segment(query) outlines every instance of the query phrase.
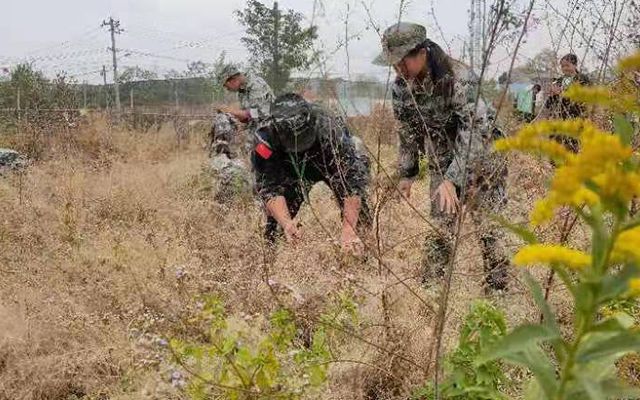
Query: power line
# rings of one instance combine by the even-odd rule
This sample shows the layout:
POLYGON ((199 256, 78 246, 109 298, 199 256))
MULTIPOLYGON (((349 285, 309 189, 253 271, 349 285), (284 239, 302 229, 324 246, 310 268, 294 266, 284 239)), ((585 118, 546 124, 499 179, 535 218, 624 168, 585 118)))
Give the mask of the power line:
POLYGON ((191 59, 186 59, 169 56, 166 56, 138 50, 130 49, 118 49, 126 53, 122 57, 127 57, 131 54, 138 55, 155 58, 171 60, 176 61, 187 62, 191 62, 195 60, 191 59))
POLYGON ((85 30, 80 34, 72 36, 73 38, 51 46, 44 47, 34 50, 30 51, 26 53, 27 56, 35 54, 62 47, 68 46, 72 43, 84 42, 95 38, 100 30, 100 27, 95 27, 85 30))

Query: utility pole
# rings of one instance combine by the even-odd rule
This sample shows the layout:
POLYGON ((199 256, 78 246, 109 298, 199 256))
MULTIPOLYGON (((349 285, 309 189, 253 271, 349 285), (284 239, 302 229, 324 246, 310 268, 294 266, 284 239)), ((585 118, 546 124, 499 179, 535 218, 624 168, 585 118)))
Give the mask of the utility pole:
POLYGON ((476 32, 475 30, 476 26, 476 22, 475 5, 476 0, 471 0, 470 12, 469 27, 469 33, 470 37, 468 49, 469 49, 469 62, 471 70, 475 72, 474 54, 475 48, 475 36, 476 32))
POLYGON ((87 107, 87 84, 86 80, 83 84, 83 108, 86 109, 87 107))
POLYGON ((281 88, 280 87, 280 77, 279 64, 280 60, 279 49, 279 25, 280 13, 278 7, 278 3, 279 2, 275 1, 273 6, 274 28, 274 57, 273 64, 272 68, 273 80, 276 84, 274 89, 279 92, 281 88))
POLYGON ((124 30, 120 28, 120 20, 115 20, 111 17, 107 20, 103 21, 101 27, 108 26, 110 31, 112 47, 108 50, 112 50, 113 66, 113 77, 115 90, 116 108, 117 111, 121 111, 120 95, 119 88, 119 81, 117 69, 117 50, 115 40, 115 35, 123 32, 124 30))
POLYGON ((107 86, 106 73, 106 67, 107 66, 103 65, 101 74, 103 78, 103 84, 104 82, 103 88, 105 95, 105 104, 107 109, 109 109, 109 99, 107 86))
POLYGON ((177 84, 177 80, 174 79, 173 84, 174 94, 176 111, 176 113, 179 107, 179 101, 177 84))
POLYGON ((467 47, 469 54, 470 69, 477 73, 481 70, 485 61, 484 59, 486 47, 486 0, 471 0, 469 26, 469 42, 467 47))

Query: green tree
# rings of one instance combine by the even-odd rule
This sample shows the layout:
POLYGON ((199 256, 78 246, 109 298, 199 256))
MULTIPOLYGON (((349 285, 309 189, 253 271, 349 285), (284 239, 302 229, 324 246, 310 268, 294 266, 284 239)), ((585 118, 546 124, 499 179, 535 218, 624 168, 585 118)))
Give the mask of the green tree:
POLYGON ((119 80, 121 83, 125 83, 144 80, 153 80, 158 78, 157 74, 152 71, 146 70, 138 66, 129 66, 124 69, 120 75, 119 80))
POLYGON ((3 90, 7 92, 0 97, 4 107, 16 107, 19 105, 21 109, 32 108, 30 109, 47 107, 47 95, 49 83, 42 73, 34 69, 32 65, 25 63, 16 66, 12 72, 10 80, 3 90))
POLYGON ((64 72, 56 74, 56 78, 51 81, 50 90, 50 105, 56 108, 72 109, 78 106, 77 83, 68 77, 68 75, 64 72))
POLYGON ((252 60, 260 72, 276 93, 281 92, 287 84, 291 75, 292 71, 306 68, 310 66, 315 57, 312 47, 314 41, 317 37, 317 26, 311 26, 306 28, 302 26, 303 15, 293 10, 280 10, 276 1, 271 9, 257 0, 248 0, 245 10, 237 10, 235 14, 239 21, 246 29, 246 33, 242 40, 252 56, 252 60))
POLYGON ((541 51, 523 65, 516 68, 514 68, 511 79, 512 82, 525 79, 534 80, 540 80, 551 79, 557 75, 558 58, 556 53, 551 49, 546 48, 541 51))

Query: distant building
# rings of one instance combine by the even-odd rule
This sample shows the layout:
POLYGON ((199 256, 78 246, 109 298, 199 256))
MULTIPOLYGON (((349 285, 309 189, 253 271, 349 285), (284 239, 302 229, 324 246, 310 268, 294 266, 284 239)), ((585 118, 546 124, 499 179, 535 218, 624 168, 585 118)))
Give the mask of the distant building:
POLYGON ((390 94, 384 83, 373 80, 355 80, 351 81, 338 77, 336 78, 293 78, 290 85, 292 90, 303 93, 306 98, 315 101, 320 100, 337 106, 341 109, 349 116, 368 115, 376 104, 384 100, 385 95, 389 96, 390 94))

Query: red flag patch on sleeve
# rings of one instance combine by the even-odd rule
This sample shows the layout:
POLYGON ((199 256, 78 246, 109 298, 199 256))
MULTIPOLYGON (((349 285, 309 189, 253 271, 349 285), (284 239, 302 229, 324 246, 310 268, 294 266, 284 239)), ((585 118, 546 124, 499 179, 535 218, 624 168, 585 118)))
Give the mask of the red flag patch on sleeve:
POLYGON ((256 153, 261 157, 264 159, 269 159, 273 153, 273 152, 270 147, 263 143, 258 143, 255 148, 256 153))

